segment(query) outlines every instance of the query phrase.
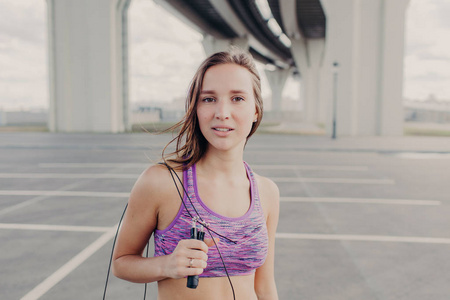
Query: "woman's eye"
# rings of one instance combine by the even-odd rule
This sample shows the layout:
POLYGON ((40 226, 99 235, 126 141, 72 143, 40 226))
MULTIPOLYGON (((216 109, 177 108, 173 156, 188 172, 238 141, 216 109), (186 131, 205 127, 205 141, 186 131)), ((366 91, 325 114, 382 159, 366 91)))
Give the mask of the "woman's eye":
POLYGON ((211 102, 214 102, 216 100, 214 98, 208 97, 206 98, 202 98, 204 99, 201 101, 209 103, 211 102))
POLYGON ((238 102, 246 100, 243 98, 243 97, 237 96, 233 98, 233 101, 238 102))

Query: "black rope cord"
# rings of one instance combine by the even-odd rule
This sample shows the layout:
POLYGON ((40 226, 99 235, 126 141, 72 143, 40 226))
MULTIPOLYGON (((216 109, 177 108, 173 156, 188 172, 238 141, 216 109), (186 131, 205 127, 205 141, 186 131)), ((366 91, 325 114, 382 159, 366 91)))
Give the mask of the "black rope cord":
MULTIPOLYGON (((211 238, 212 239, 220 257, 223 266, 232 290, 233 298, 235 300, 235 293, 233 285, 224 261, 223 257, 215 240, 212 234, 212 232, 221 237, 235 244, 238 243, 224 236, 209 228, 208 224, 203 220, 197 210, 193 204, 191 199, 188 194, 183 183, 176 172, 169 166, 165 163, 159 163, 166 166, 169 171, 183 205, 191 218, 194 219, 194 217, 189 211, 184 200, 173 175, 174 173, 183 190, 187 197, 198 218, 198 222, 205 228, 206 228, 211 238)), ((113 254, 119 230, 124 216, 128 206, 128 203, 127 203, 119 221, 114 239, 109 262, 104 291, 103 296, 103 300, 106 300, 106 295, 109 277, 112 261, 113 254)), ((147 290, 147 283, 145 283, 144 294, 143 300, 147 299, 146 298, 147 290)), ((148 257, 149 247, 149 242, 147 242, 146 257, 148 257)))

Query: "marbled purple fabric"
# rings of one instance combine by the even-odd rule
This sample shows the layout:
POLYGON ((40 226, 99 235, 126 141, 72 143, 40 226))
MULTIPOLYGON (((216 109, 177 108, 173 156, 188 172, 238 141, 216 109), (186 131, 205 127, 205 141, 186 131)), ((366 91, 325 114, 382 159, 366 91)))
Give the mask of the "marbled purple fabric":
MULTIPOLYGON (((264 213, 260 201, 256 181, 253 173, 249 166, 244 162, 251 189, 251 204, 249 209, 243 216, 236 218, 231 218, 217 214, 206 206, 199 197, 197 186, 196 169, 195 165, 183 172, 184 184, 190 199, 184 193, 184 203, 192 216, 198 215, 192 207, 192 203, 202 219, 208 224, 210 229, 233 241, 230 241, 211 232, 214 238, 219 238, 218 247, 223 258, 228 272, 230 276, 248 275, 254 273, 256 269, 264 264, 268 250, 268 236, 264 213)), ((190 239, 190 229, 192 225, 192 219, 182 203, 178 214, 169 226, 163 230, 155 230, 154 234, 155 248, 155 257, 172 253, 180 239, 190 239)), ((224 268, 216 247, 209 247, 207 267, 199 277, 219 277, 226 276, 224 268)), ((205 238, 211 238, 207 232, 205 238)))

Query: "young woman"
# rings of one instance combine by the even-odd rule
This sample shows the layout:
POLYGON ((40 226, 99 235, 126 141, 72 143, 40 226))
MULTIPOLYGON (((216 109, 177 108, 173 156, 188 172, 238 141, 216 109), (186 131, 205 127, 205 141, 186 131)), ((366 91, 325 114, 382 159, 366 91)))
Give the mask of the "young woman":
POLYGON ((117 277, 134 282, 158 282, 158 299, 164 300, 183 299, 207 300, 238 299, 247 300, 278 299, 274 276, 274 243, 279 211, 279 191, 273 181, 254 173, 243 160, 243 153, 247 140, 256 130, 261 121, 263 112, 259 77, 252 57, 246 53, 235 49, 229 52, 220 52, 208 57, 199 68, 192 81, 187 99, 185 118, 177 125, 181 127, 178 137, 176 151, 169 157, 163 158, 167 165, 154 165, 142 173, 132 190, 127 209, 114 251, 113 262, 113 272, 117 277), (155 240, 155 256, 147 258, 141 256, 152 233, 155 240), (189 239, 192 226, 205 231, 205 241, 189 239), (186 276, 199 275, 200 279, 196 289, 186 288, 186 276), (169 168, 175 171, 182 183, 175 181, 184 198, 182 203, 169 168))

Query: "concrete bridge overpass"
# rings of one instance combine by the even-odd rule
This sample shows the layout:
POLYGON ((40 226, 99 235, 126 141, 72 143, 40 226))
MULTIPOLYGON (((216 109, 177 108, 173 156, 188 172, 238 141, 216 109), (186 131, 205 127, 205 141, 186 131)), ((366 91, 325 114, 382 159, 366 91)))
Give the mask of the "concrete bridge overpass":
MULTIPOLYGON (((337 120, 337 134, 354 136, 367 135, 402 135, 403 112, 402 106, 404 19, 408 0, 188 0, 154 0, 204 35, 203 46, 207 54, 225 49, 231 45, 236 45, 249 50, 255 58, 268 66, 266 73, 272 92, 273 110, 282 111, 281 93, 287 78, 293 74, 299 75, 304 107, 304 118, 298 122, 323 123, 331 134, 333 119, 337 120), (338 64, 339 68, 333 68, 334 63, 338 64)), ((50 130, 55 131, 96 131, 117 132, 124 131, 128 125, 127 12, 131 0, 48 0, 50 49, 50 130)))

